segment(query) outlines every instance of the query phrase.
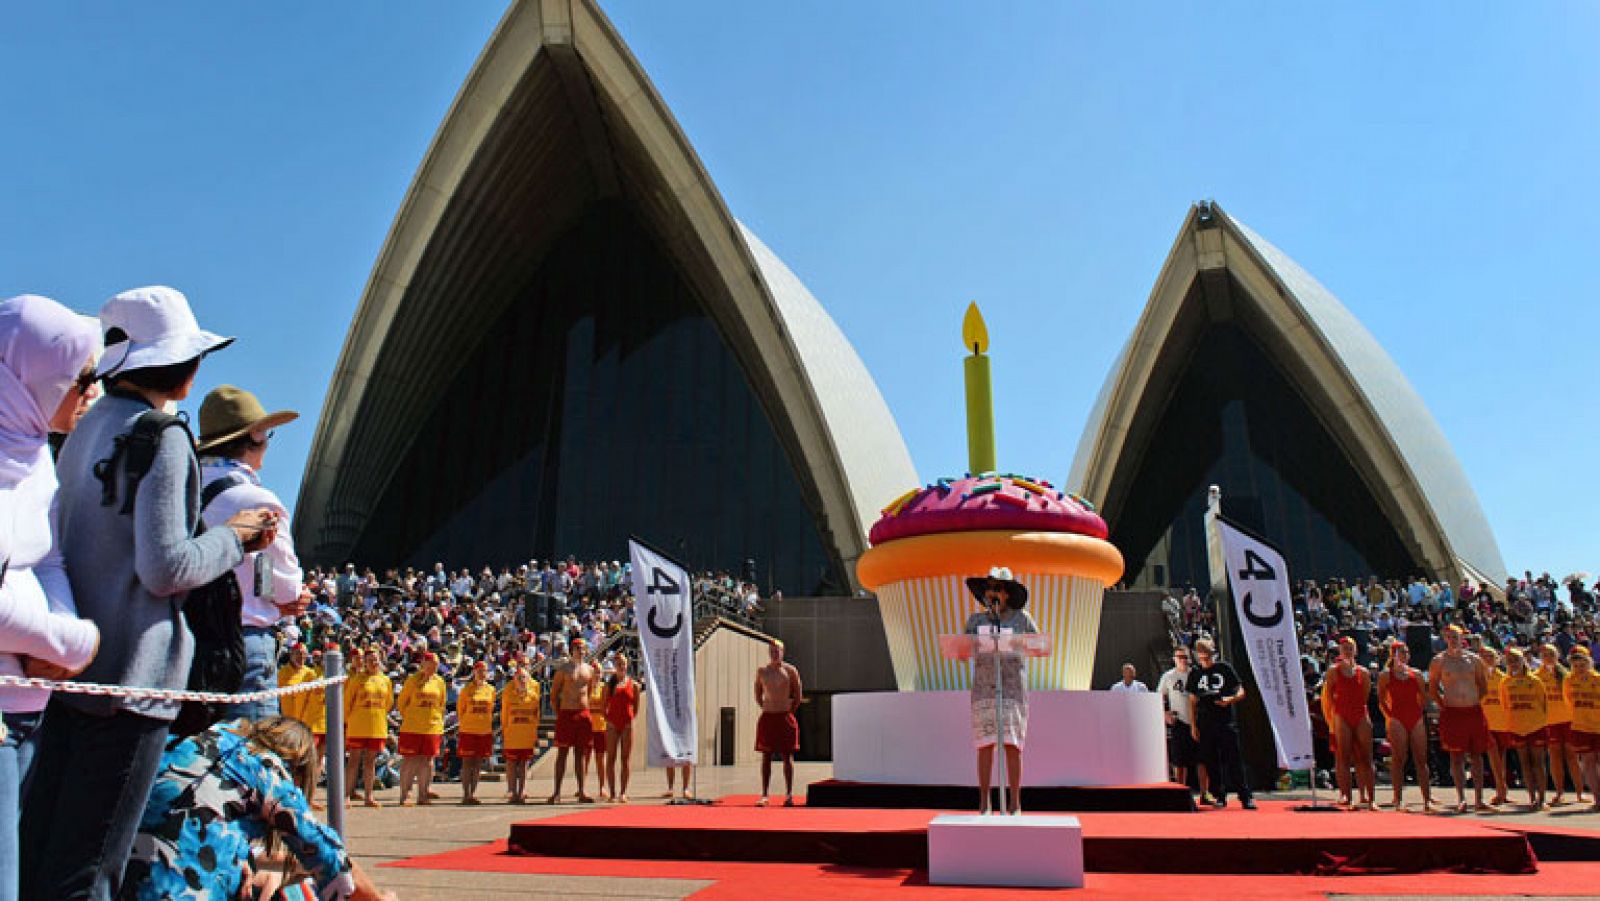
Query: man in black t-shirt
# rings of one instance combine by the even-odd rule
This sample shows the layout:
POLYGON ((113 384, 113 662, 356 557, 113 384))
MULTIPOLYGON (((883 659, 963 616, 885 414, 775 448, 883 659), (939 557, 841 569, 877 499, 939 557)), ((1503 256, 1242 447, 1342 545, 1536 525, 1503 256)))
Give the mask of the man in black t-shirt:
POLYGON ((1237 674, 1227 663, 1216 660, 1214 643, 1207 639, 1196 641, 1194 650, 1198 665, 1189 672, 1187 685, 1193 717, 1192 735, 1199 746, 1200 757, 1216 797, 1214 807, 1224 808, 1230 787, 1238 794, 1245 809, 1256 809, 1244 771, 1234 708, 1247 695, 1237 674))

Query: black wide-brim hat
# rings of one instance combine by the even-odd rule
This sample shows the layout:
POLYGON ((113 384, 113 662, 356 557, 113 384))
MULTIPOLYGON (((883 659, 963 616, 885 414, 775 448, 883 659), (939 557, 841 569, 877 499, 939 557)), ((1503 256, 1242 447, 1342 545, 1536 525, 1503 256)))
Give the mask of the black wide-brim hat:
POLYGON ((1022 609, 1028 600, 1028 590, 1025 585, 1015 579, 1010 569, 1005 567, 994 567, 987 576, 967 577, 966 585, 978 601, 984 602, 984 592, 992 585, 999 585, 1007 590, 1010 600, 1010 606, 1014 609, 1022 609))

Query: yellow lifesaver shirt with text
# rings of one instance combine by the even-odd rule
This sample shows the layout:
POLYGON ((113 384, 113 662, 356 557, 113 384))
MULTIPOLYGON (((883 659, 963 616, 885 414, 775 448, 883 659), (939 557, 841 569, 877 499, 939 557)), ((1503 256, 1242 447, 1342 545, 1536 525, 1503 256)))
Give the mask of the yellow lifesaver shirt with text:
POLYGON ((473 682, 469 682, 458 691, 456 703, 459 732, 469 734, 493 734, 493 717, 496 694, 494 686, 486 682, 480 686, 473 682))
POLYGON ((507 684, 501 694, 501 722, 504 748, 531 749, 537 744, 541 695, 538 683, 530 681, 528 690, 525 694, 514 681, 507 684))
POLYGON ((1566 701, 1563 691, 1564 675, 1570 676, 1570 672, 1564 674, 1559 670, 1554 673, 1547 672, 1547 667, 1541 667, 1537 676, 1546 687, 1546 715, 1548 724, 1570 723, 1572 719, 1572 712, 1566 701))
POLYGON ((1517 735, 1527 735, 1546 727, 1546 696, 1544 683, 1536 677, 1527 674, 1518 676, 1507 675, 1501 686, 1501 699, 1508 716, 1508 731, 1517 735))
POLYGON ((1564 683, 1565 699, 1571 710, 1571 723, 1574 730, 1589 733, 1600 734, 1600 673, 1592 671, 1584 675, 1570 674, 1564 683))
POLYGON ((444 716, 448 692, 444 679, 436 674, 424 679, 420 672, 408 677, 402 688, 399 704, 402 720, 399 732, 427 735, 442 735, 444 728, 444 716))
POLYGON ((348 737, 367 739, 380 739, 389 737, 388 714, 394 703, 393 685, 388 676, 381 673, 356 673, 348 679, 345 688, 345 715, 348 737))

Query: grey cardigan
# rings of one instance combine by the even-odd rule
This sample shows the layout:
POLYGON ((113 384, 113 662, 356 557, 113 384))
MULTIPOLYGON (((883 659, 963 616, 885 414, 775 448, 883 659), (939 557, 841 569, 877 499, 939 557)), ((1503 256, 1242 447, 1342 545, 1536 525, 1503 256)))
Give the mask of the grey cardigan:
MULTIPOLYGON (((93 472, 96 463, 113 455, 115 437, 129 432, 148 404, 119 396, 105 396, 88 412, 64 444, 58 461, 60 525, 64 560, 80 615, 93 620, 102 632, 98 655, 78 679, 91 682, 161 688, 185 688, 194 645, 181 608, 188 592, 232 570, 244 559, 242 545, 233 529, 222 528, 194 537, 201 485, 197 459, 184 429, 166 428, 150 471, 140 480, 132 516, 119 513, 127 488, 121 464, 115 472, 117 499, 109 506, 102 504, 102 485, 93 472)), ((83 712, 104 716, 122 710, 162 720, 173 720, 180 705, 174 702, 142 701, 63 693, 58 698, 83 712)))

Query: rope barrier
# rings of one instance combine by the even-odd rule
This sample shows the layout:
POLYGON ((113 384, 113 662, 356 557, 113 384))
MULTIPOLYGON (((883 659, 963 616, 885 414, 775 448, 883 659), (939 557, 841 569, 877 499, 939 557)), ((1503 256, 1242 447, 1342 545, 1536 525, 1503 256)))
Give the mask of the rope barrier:
POLYGON ((72 694, 147 700, 228 704, 249 703, 321 689, 345 682, 349 676, 341 675, 288 686, 253 692, 225 693, 176 689, 161 689, 55 680, 31 677, 0 675, 0 687, 15 687, 52 690, 72 694))

